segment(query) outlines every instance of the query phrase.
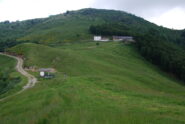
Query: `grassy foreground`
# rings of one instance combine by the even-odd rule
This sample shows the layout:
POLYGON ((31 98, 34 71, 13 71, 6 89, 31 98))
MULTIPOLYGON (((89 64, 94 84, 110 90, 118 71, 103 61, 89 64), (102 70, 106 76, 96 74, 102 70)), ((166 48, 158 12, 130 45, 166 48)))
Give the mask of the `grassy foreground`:
POLYGON ((11 124, 15 123, 20 124, 89 124, 168 124, 185 124, 185 87, 180 84, 180 82, 170 77, 154 66, 145 61, 135 50, 132 46, 119 43, 100 43, 100 46, 96 46, 94 42, 90 42, 88 43, 68 44, 54 48, 41 45, 31 44, 23 44, 15 47, 10 50, 19 53, 24 53, 26 60, 25 66, 50 67, 57 69, 56 78, 49 80, 40 80, 38 84, 33 88, 19 95, 2 102, 0 102, 0 124, 11 124))

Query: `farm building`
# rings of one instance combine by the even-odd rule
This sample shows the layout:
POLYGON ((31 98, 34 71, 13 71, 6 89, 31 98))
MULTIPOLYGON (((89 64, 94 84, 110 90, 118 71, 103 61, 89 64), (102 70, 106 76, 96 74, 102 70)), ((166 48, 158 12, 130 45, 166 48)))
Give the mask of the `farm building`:
POLYGON ((100 41, 101 40, 101 36, 94 36, 94 41, 100 41))
POLYGON ((106 42, 111 40, 107 37, 99 36, 94 36, 94 41, 103 41, 106 42))
POLYGON ((102 41, 106 42, 111 41, 124 41, 129 43, 130 42, 135 42, 135 41, 132 36, 112 36, 112 40, 109 39, 109 37, 101 36, 94 36, 94 41, 102 41))
POLYGON ((121 41, 134 42, 134 40, 132 36, 113 36, 113 41, 121 41))
POLYGON ((40 77, 47 78, 54 78, 54 74, 52 74, 56 71, 54 69, 50 68, 41 68, 40 70, 39 68, 40 76, 40 77))

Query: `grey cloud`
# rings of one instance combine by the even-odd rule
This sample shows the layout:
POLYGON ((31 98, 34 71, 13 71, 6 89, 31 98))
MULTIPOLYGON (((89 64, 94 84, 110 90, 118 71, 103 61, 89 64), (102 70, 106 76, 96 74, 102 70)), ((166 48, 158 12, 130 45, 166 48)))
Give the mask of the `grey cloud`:
POLYGON ((156 15, 171 9, 177 7, 185 8, 185 0, 95 0, 92 6, 98 8, 116 9, 122 10, 133 13, 140 16, 147 17, 156 15))

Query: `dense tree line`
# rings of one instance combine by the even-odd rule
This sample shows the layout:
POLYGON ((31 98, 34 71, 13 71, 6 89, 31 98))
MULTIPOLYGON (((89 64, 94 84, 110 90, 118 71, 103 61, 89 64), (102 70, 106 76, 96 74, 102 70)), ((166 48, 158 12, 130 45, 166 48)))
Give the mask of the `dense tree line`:
POLYGON ((18 44, 18 42, 11 40, 12 41, 7 40, 7 41, 0 42, 0 52, 4 52, 6 49, 14 46, 18 44))
POLYGON ((11 40, 5 40, 7 41, 0 42, 0 52, 2 52, 6 51, 7 48, 10 48, 19 44, 26 43, 34 43, 39 44, 39 42, 35 41, 19 41, 13 40, 9 39, 11 40))
POLYGON ((148 60, 157 65, 164 70, 174 75, 180 79, 185 81, 185 50, 180 47, 172 42, 168 42, 166 41, 166 37, 160 36, 158 31, 154 30, 152 30, 147 33, 143 35, 137 36, 136 37, 138 51, 148 60))
POLYGON ((90 26, 89 30, 92 34, 99 35, 111 36, 112 35, 129 35, 129 31, 128 33, 129 29, 125 26, 120 24, 104 24, 100 25, 96 25, 96 26, 94 25, 90 26))
POLYGON ((126 20, 117 21, 117 23, 114 19, 112 22, 96 25, 91 25, 89 29, 89 31, 91 34, 98 35, 110 36, 115 35, 123 35, 138 36, 142 36, 142 35, 147 33, 151 31, 151 29, 157 31, 157 36, 163 37, 167 42, 172 42, 176 44, 185 49, 185 30, 181 31, 182 30, 172 30, 162 27, 151 25, 150 26, 147 22, 146 25, 146 26, 141 25, 142 21, 142 20, 140 20, 141 22, 139 23, 133 23, 136 21, 127 20, 127 23, 126 20))
POLYGON ((182 30, 181 34, 181 38, 183 38, 179 41, 178 45, 179 43, 185 50, 185 29, 183 30, 182 30))
POLYGON ((31 20, 23 21, 10 22, 8 21, 0 22, 0 42, 7 42, 12 41, 16 39, 20 39, 19 38, 24 36, 28 33, 29 29, 36 25, 41 23, 44 20, 42 19, 35 19, 31 20))

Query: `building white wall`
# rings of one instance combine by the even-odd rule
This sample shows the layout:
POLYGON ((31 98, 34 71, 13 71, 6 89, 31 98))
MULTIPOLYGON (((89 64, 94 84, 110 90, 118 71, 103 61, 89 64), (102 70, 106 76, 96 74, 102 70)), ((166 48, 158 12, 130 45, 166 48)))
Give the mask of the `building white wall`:
POLYGON ((94 36, 94 41, 101 41, 102 37, 100 36, 94 36))
POLYGON ((40 76, 43 77, 45 76, 45 72, 40 72, 40 76))
POLYGON ((107 39, 102 39, 99 41, 102 41, 107 42, 111 40, 107 39))

